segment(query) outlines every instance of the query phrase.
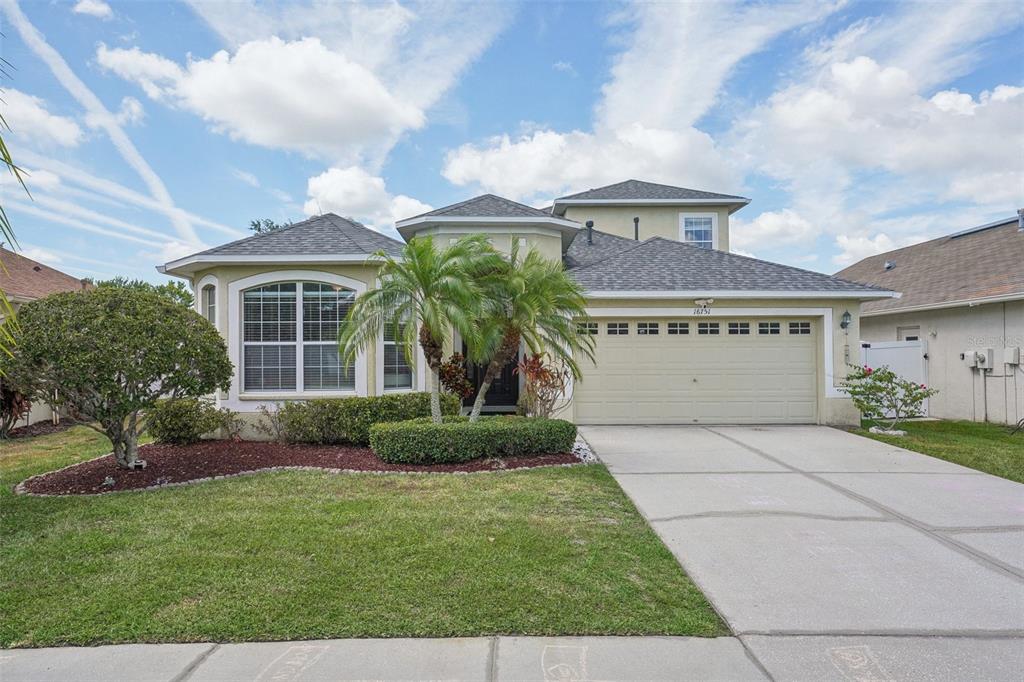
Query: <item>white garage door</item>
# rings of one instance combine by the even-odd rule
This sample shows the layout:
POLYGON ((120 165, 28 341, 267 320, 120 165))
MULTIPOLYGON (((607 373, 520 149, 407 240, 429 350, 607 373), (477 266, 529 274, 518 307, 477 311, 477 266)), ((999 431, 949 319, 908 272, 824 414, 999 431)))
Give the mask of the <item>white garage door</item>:
POLYGON ((685 318, 676 320, 658 319, 602 320, 590 323, 590 333, 596 332, 596 367, 585 360, 582 365, 583 379, 576 384, 573 399, 578 424, 788 423, 812 423, 816 421, 818 323, 807 319, 767 318, 730 319, 685 318))

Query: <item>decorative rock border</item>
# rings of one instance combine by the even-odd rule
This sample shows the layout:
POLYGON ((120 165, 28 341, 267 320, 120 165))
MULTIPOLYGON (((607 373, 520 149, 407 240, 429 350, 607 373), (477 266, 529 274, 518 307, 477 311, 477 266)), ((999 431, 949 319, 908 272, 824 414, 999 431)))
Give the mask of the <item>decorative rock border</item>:
POLYGON ((114 494, 143 492, 192 485, 212 481, 277 471, 317 471, 335 475, 346 474, 395 475, 468 475, 489 474, 547 468, 570 468, 599 461, 584 439, 578 436, 572 452, 580 461, 575 463, 503 468, 473 471, 399 471, 377 470, 345 469, 310 466, 285 466, 267 467, 229 474, 193 479, 186 481, 162 483, 146 487, 90 493, 69 493, 65 494, 35 493, 26 489, 26 485, 32 481, 89 462, 109 457, 112 453, 74 463, 64 467, 32 476, 18 483, 13 490, 14 494, 32 497, 57 498, 64 497, 94 497, 114 494))

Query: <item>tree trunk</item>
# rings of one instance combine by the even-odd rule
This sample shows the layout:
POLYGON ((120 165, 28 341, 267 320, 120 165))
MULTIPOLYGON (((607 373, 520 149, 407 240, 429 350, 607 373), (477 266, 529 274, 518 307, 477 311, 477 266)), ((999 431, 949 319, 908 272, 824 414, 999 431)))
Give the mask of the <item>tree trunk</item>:
POLYGON ((431 415, 433 423, 438 424, 443 422, 440 403, 440 382, 439 371, 435 368, 431 368, 431 392, 430 399, 431 415))
MULTIPOLYGON (((135 464, 138 460, 138 434, 134 426, 127 427, 121 422, 103 424, 105 433, 112 443, 115 460, 118 466, 125 469, 133 469, 135 464)), ((130 424, 134 425, 135 421, 134 417, 130 420, 130 424)))
POLYGON ((520 342, 520 335, 512 330, 506 332, 501 345, 486 369, 484 377, 476 396, 470 416, 470 421, 474 422, 478 420, 486 399, 486 394, 494 380, 501 372, 505 365, 518 353, 520 342))

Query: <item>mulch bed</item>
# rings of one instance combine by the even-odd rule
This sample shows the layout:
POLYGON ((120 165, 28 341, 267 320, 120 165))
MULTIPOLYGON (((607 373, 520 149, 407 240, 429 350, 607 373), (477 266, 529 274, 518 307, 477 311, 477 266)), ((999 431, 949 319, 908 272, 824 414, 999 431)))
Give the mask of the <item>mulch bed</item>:
POLYGON ((139 458, 147 461, 148 465, 144 470, 128 471, 118 468, 112 455, 79 463, 63 469, 29 478, 18 486, 18 492, 43 495, 70 495, 93 494, 157 487, 280 467, 303 467, 349 471, 441 473, 474 472, 576 464, 580 461, 571 453, 518 457, 483 459, 457 464, 413 465, 391 464, 381 460, 367 447, 291 445, 267 442, 209 440, 190 445, 149 444, 139 448, 139 458))
POLYGON ((56 425, 49 421, 41 421, 31 425, 15 428, 10 431, 8 435, 8 439, 13 439, 33 437, 57 433, 64 431, 78 425, 78 422, 68 418, 64 418, 56 425))

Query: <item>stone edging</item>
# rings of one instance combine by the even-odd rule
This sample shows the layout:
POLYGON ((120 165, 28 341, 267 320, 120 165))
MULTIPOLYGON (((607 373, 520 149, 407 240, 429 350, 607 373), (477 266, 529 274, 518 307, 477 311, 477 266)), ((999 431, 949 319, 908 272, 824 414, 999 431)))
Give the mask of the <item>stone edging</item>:
POLYGON ((82 464, 111 456, 113 452, 72 464, 59 469, 32 476, 14 486, 14 494, 32 497, 91 497, 122 493, 131 493, 186 486, 215 480, 219 480, 275 471, 318 471, 336 475, 340 474, 405 475, 427 475, 431 474, 458 475, 488 474, 546 468, 568 468, 597 462, 596 456, 591 459, 576 452, 576 445, 572 452, 580 458, 579 462, 567 464, 556 464, 471 471, 399 471, 377 470, 345 469, 308 466, 284 466, 268 467, 177 482, 172 482, 137 488, 90 493, 74 493, 62 494, 36 493, 28 491, 24 486, 29 482, 82 464))

